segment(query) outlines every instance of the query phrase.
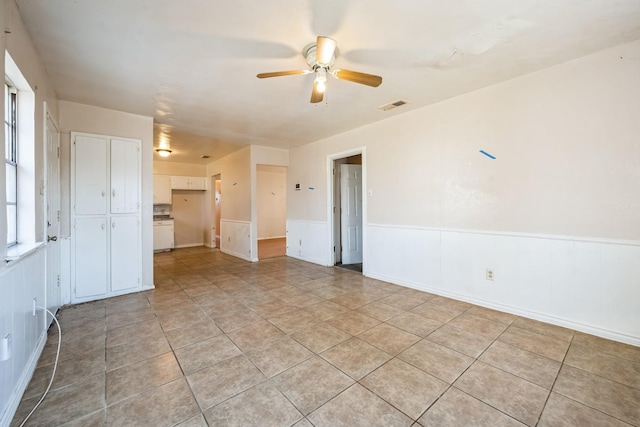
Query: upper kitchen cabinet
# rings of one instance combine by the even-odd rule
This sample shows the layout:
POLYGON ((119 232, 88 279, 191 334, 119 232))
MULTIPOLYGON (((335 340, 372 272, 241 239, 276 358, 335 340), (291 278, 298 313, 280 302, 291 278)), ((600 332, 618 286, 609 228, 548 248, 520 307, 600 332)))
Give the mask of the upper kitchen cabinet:
POLYGON ((172 192, 171 194, 172 187, 171 176, 165 175, 153 175, 153 204, 172 204, 172 192))
POLYGON ((138 141, 112 139, 111 142, 111 213, 137 213, 139 209, 140 145, 138 141))
POLYGON ((175 176, 171 176, 171 188, 175 190, 207 190, 207 181, 206 177, 197 177, 175 176))

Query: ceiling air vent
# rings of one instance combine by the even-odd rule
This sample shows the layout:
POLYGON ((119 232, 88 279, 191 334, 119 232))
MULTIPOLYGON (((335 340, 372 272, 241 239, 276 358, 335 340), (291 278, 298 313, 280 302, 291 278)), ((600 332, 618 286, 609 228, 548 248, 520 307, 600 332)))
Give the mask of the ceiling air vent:
POLYGON ((378 108, 384 111, 387 111, 404 105, 408 103, 408 101, 403 99, 401 99, 391 103, 383 105, 379 107, 378 108))

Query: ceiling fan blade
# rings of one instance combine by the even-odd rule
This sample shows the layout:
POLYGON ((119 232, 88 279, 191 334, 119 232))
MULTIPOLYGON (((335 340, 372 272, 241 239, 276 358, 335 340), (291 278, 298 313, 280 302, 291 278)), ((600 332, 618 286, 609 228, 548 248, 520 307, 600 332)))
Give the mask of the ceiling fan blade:
POLYGON ((312 72, 311 70, 292 70, 290 71, 270 72, 257 74, 257 78, 268 78, 282 76, 308 74, 312 72))
POLYGON ((374 87, 378 87, 382 82, 382 77, 376 75, 368 74, 354 71, 339 69, 331 72, 333 76, 339 79, 345 80, 374 87))
POLYGON ((316 62, 322 65, 326 65, 330 64, 332 58, 335 51, 337 45, 336 41, 328 37, 322 36, 317 36, 316 58, 316 62))
POLYGON ((314 82, 313 88, 310 101, 312 103, 318 103, 322 101, 323 99, 323 91, 320 91, 318 88, 319 83, 318 82, 314 82))

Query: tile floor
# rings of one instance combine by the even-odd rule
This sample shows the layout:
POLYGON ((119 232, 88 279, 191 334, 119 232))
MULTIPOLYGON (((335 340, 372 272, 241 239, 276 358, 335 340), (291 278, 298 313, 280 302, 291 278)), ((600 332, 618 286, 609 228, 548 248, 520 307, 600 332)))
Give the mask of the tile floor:
MULTIPOLYGON (((278 258, 251 264, 207 248, 191 248, 155 255, 156 290, 63 308, 58 314, 63 328, 60 364, 51 392, 27 425, 57 426, 293 426, 617 426, 640 425, 640 348, 619 343, 368 278, 348 270, 322 267, 288 258, 278 258)), ((57 334, 54 328, 12 425, 18 425, 43 392, 52 371, 57 334)))

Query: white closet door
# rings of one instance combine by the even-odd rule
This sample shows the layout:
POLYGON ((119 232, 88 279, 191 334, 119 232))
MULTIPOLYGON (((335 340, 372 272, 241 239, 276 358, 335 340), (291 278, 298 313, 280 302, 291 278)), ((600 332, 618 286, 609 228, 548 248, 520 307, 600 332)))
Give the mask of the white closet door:
POLYGON ((111 139, 111 213, 136 213, 139 209, 139 186, 140 166, 139 151, 140 146, 139 142, 115 139, 111 139))
POLYGON ((140 243, 139 222, 137 214, 136 216, 111 216, 111 291, 115 292, 139 286, 140 270, 140 243))
POLYGON ((75 140, 75 156, 74 160, 75 172, 75 215, 85 215, 94 214, 101 215, 107 213, 108 173, 107 151, 108 141, 106 138, 93 137, 78 135, 75 140))
POLYGON ((84 217, 82 218, 76 218, 75 223, 74 237, 75 243, 75 298, 82 298, 105 295, 108 291, 108 263, 106 262, 108 255, 108 244, 107 240, 108 226, 106 217, 84 217))

